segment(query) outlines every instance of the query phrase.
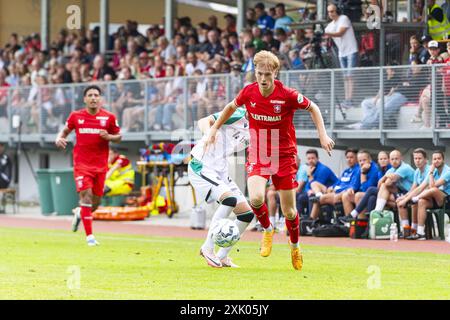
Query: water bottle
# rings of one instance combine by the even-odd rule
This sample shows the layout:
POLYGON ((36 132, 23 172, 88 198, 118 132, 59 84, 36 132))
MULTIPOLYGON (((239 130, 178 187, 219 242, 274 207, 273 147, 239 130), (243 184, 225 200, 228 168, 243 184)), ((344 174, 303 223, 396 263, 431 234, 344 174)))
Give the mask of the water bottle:
POLYGON ((396 223, 392 223, 390 227, 390 240, 396 242, 398 241, 398 234, 397 225, 396 223))

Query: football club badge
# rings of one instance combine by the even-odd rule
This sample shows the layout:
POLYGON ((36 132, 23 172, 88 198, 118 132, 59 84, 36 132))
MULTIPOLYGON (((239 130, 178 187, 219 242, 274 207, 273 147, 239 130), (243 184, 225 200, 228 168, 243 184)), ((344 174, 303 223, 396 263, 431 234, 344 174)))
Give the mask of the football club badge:
POLYGON ((274 105, 274 112, 277 113, 281 113, 281 105, 274 105))

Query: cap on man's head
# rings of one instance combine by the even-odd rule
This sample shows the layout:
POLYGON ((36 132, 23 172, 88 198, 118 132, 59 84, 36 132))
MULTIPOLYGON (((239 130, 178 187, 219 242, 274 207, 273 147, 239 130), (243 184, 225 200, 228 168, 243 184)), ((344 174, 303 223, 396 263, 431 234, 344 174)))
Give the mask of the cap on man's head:
POLYGON ((232 67, 232 70, 237 71, 241 71, 242 66, 238 64, 234 64, 232 67))
POLYGON ((439 43, 437 41, 433 40, 434 41, 430 41, 428 44, 428 48, 439 48, 439 43))
POLYGON ((223 16, 225 17, 223 18, 230 18, 234 20, 236 19, 235 16, 234 16, 231 14, 227 14, 223 16))

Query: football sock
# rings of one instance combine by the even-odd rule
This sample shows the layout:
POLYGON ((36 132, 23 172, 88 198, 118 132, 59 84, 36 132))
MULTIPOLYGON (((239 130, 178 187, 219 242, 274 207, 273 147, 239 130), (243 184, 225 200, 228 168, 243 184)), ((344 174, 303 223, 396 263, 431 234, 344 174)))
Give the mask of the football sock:
POLYGON ((252 204, 251 207, 255 215, 263 228, 267 231, 272 231, 272 229, 273 229, 269 218, 268 211, 266 204, 264 203, 261 207, 257 208, 255 208, 252 204))
POLYGON ((92 205, 88 204, 80 204, 81 212, 80 210, 81 219, 82 219, 86 235, 87 236, 91 235, 92 233, 92 223, 93 219, 92 214, 92 205))
POLYGON ((402 218, 401 223, 401 225, 402 227, 407 226, 409 226, 409 220, 407 219, 403 220, 402 218))
POLYGON ((417 234, 424 235, 425 233, 425 226, 418 226, 417 230, 417 234))
POLYGON ((352 217, 356 219, 358 215, 358 211, 357 213, 356 209, 355 209, 350 212, 352 213, 350 213, 352 217))
POLYGON ((275 226, 275 216, 269 216, 269 219, 272 226, 275 226))
POLYGON ((375 210, 378 211, 382 211, 384 208, 387 202, 387 200, 381 198, 377 198, 375 210))
POLYGON ((414 203, 414 204, 418 202, 419 200, 418 196, 415 196, 411 198, 412 203, 414 203))
POLYGON ((289 235, 291 244, 298 244, 299 236, 299 216, 297 212, 296 215, 294 219, 293 220, 285 219, 286 226, 289 232, 289 235))
POLYGON ((416 223, 412 223, 412 227, 411 225, 412 229, 417 230, 418 226, 418 224, 416 223))
POLYGON ((214 214, 210 223, 209 229, 208 232, 207 237, 202 247, 205 250, 214 250, 214 241, 212 238, 212 232, 216 223, 220 220, 228 217, 233 209, 234 208, 229 206, 223 205, 219 205, 219 206, 214 213, 214 214))
MULTIPOLYGON (((237 219, 236 218, 235 222, 238 227, 241 238, 242 236, 249 224, 249 222, 241 221, 237 219)), ((234 246, 230 246, 232 247, 220 248, 217 253, 218 254, 216 254, 219 259, 224 259, 228 254, 234 246)))

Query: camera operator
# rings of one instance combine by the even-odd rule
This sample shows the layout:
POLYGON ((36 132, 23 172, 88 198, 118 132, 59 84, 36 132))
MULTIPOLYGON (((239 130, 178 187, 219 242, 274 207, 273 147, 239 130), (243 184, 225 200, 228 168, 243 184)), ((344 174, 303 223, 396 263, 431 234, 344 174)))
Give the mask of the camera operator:
MULTIPOLYGON (((335 4, 328 5, 327 10, 329 17, 332 21, 326 26, 324 35, 332 38, 338 49, 341 68, 345 69, 356 67, 357 63, 358 48, 353 28, 350 19, 345 15, 341 14, 335 4)), ((353 106, 352 100, 353 92, 353 83, 351 70, 344 70, 344 77, 345 99, 342 104, 342 107, 349 108, 353 106)))

